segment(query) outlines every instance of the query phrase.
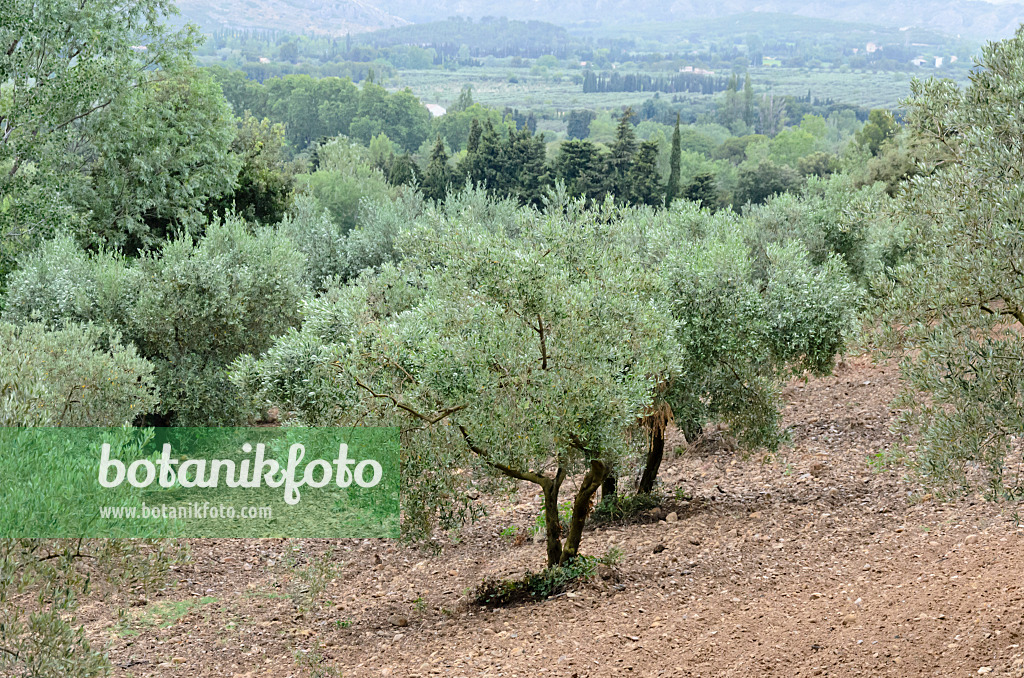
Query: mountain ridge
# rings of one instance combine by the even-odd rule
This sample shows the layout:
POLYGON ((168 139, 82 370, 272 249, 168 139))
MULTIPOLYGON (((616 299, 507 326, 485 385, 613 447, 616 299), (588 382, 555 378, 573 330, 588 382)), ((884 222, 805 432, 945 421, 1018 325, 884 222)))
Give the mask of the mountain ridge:
POLYGON ((692 17, 716 18, 751 12, 784 14, 809 18, 822 18, 894 28, 924 28, 949 35, 980 39, 996 39, 1010 36, 1024 19, 1024 4, 1017 2, 994 3, 977 0, 922 0, 912 3, 885 3, 878 0, 575 0, 441 0, 219 0, 178 0, 184 18, 198 23, 206 30, 221 28, 255 28, 340 35, 446 19, 453 16, 475 18, 503 16, 510 19, 547 21, 563 26, 605 24, 620 25, 626 34, 630 24, 654 21, 683 21, 692 17))

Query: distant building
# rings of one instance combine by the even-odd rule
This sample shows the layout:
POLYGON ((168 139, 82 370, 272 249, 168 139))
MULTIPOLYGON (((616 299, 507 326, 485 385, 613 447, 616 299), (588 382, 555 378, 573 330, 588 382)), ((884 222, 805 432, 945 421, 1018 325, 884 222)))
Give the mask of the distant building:
POLYGON ((911 63, 919 67, 923 66, 928 61, 922 55, 910 61, 911 63))
POLYGON ((942 67, 944 61, 943 57, 935 57, 935 68, 939 68, 942 67))
POLYGON ((950 58, 950 63, 956 63, 958 60, 958 56, 954 55, 953 54, 950 58))
POLYGON ((714 71, 700 68, 696 68, 691 66, 680 67, 679 72, 682 73, 690 73, 698 75, 714 75, 714 71))
POLYGON ((440 117, 446 114, 446 109, 440 105, 434 104, 424 104, 433 117, 440 117))
POLYGON ((869 41, 866 45, 865 49, 867 53, 873 53, 881 49, 877 44, 869 41))
POLYGON ((267 64, 271 63, 270 59, 265 57, 260 57, 259 59, 259 63, 262 63, 267 64))

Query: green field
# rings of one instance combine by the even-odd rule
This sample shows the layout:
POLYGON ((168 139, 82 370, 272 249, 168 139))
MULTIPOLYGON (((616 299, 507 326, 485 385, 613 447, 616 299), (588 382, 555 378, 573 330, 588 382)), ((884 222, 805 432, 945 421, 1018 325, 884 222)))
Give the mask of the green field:
MULTIPOLYGON (((505 67, 484 67, 453 70, 403 70, 387 82, 388 89, 409 88, 422 101, 448 107, 456 98, 464 85, 472 84, 474 100, 484 105, 550 114, 577 109, 601 110, 637 106, 655 94, 651 92, 583 93, 581 85, 573 82, 573 75, 578 75, 580 71, 560 71, 541 75, 533 74, 527 69, 513 69, 505 67)), ((813 97, 872 108, 896 108, 899 101, 910 93, 911 73, 898 72, 845 71, 826 69, 763 67, 750 70, 756 93, 803 96, 810 91, 813 97)), ((691 94, 675 95, 661 94, 662 97, 680 96, 693 100, 710 99, 709 95, 691 94)))

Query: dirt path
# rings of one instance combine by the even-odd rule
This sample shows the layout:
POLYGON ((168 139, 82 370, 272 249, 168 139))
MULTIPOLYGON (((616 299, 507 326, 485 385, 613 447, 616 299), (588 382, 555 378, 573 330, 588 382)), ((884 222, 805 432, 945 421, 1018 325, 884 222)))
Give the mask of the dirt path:
POLYGON ((715 438, 680 456, 670 456, 661 477, 670 494, 678 487, 693 499, 673 503, 678 520, 602 529, 586 534, 582 551, 598 556, 611 546, 623 550, 618 580, 604 580, 546 602, 497 611, 467 606, 465 593, 486 575, 515 574, 543 566, 543 546, 500 535, 508 526, 529 527, 540 509, 533 495, 477 524, 440 557, 382 542, 197 541, 178 587, 142 601, 133 591, 84 604, 80 616, 94 640, 108 643, 119 676, 328 676, 334 667, 350 678, 377 676, 578 676, 1024 676, 1024 533, 1010 517, 1017 507, 968 499, 945 505, 922 496, 900 469, 877 472, 867 464, 868 456, 893 446, 888 405, 895 391, 895 371, 860 358, 847 360, 834 377, 788 386, 786 420, 794 427, 793 444, 781 460, 766 465, 742 458, 715 438), (345 565, 312 606, 301 591, 319 583, 315 577, 297 581, 293 569, 329 551, 345 565), (300 667, 295 656, 316 647, 325 660, 300 667), (123 620, 113 610, 127 608, 123 620))

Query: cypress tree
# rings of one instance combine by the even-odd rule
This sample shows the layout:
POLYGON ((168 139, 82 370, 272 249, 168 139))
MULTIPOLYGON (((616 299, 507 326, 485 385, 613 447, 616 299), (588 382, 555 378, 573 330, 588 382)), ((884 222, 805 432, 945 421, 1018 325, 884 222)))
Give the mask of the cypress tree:
POLYGON ((467 153, 474 153, 478 151, 482 133, 482 129, 478 119, 474 117, 471 121, 469 134, 466 147, 467 153))
POLYGON ((421 189, 425 197, 435 200, 443 200, 446 196, 450 182, 450 174, 448 166, 448 156, 441 137, 439 133, 427 166, 423 173, 421 189))
POLYGON ((635 204, 642 205, 656 206, 661 204, 661 187, 657 170, 658 144, 654 141, 646 141, 641 144, 629 171, 628 182, 630 192, 629 200, 635 204))
POLYGON ((632 123, 632 119, 635 115, 631 107, 626 109, 619 121, 616 133, 616 139, 611 146, 607 161, 607 190, 612 193, 617 200, 628 200, 630 193, 628 181, 628 176, 637 151, 637 142, 632 123))
POLYGON ((712 211, 716 211, 718 207, 718 199, 714 176, 709 173, 702 173, 697 175, 685 189, 683 195, 686 199, 697 203, 702 207, 706 208, 712 211))
POLYGON ((674 199, 679 196, 680 182, 681 146, 680 117, 677 112, 677 119, 674 132, 672 138, 672 143, 670 157, 670 173, 666 187, 665 206, 670 207, 674 199))
POLYGON ((555 178, 563 181, 571 197, 584 197, 590 200, 601 199, 601 180, 602 160, 596 147, 590 140, 569 140, 561 144, 559 154, 554 162, 553 171, 555 178))
POLYGON ((747 72, 745 79, 743 90, 744 104, 744 122, 749 126, 754 125, 754 97, 749 72, 747 72))
POLYGON ((411 156, 406 153, 396 157, 391 164, 388 176, 388 182, 393 185, 405 185, 412 184, 417 177, 417 167, 411 156))

